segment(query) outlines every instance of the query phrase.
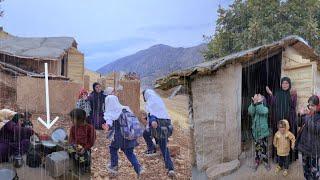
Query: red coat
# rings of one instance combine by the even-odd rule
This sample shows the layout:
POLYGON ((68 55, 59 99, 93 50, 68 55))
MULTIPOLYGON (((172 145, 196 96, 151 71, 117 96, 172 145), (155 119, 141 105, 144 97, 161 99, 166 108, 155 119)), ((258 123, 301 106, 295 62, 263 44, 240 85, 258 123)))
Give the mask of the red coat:
POLYGON ((71 128, 70 132, 69 141, 71 144, 75 144, 80 145, 86 149, 86 150, 90 150, 92 146, 93 146, 96 139, 96 134, 95 130, 93 126, 89 124, 86 124, 82 125, 73 125, 71 128))

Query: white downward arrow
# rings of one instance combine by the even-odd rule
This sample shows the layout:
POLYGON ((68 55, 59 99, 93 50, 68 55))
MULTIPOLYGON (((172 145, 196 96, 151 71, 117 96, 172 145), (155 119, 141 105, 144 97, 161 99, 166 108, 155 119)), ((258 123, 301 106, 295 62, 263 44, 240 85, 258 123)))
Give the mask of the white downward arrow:
POLYGON ((46 102, 46 107, 47 119, 46 123, 41 117, 38 117, 38 121, 39 121, 48 129, 50 129, 59 118, 60 117, 56 117, 53 121, 50 122, 50 113, 49 98, 49 94, 48 77, 48 65, 49 64, 45 63, 45 86, 46 102))

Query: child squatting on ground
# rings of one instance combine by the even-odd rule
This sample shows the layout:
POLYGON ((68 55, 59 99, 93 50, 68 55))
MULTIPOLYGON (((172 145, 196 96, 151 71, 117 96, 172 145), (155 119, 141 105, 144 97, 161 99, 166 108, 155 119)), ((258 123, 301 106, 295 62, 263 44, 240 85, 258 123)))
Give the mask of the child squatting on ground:
POLYGON ((289 130, 289 125, 288 121, 284 119, 285 120, 280 120, 278 124, 278 130, 274 136, 274 140, 273 143, 277 151, 278 164, 275 172, 277 173, 282 169, 284 169, 283 174, 283 176, 287 176, 288 175, 289 163, 289 156, 290 148, 294 149, 295 145, 295 137, 289 130))
POLYGON ((252 132, 255 144, 255 153, 256 151, 255 162, 254 171, 256 171, 261 163, 262 162, 263 162, 265 167, 268 171, 271 169, 268 160, 267 150, 268 144, 268 137, 270 133, 268 125, 268 109, 266 106, 266 101, 264 97, 260 94, 257 94, 252 97, 252 102, 248 109, 248 111, 252 118, 252 132))

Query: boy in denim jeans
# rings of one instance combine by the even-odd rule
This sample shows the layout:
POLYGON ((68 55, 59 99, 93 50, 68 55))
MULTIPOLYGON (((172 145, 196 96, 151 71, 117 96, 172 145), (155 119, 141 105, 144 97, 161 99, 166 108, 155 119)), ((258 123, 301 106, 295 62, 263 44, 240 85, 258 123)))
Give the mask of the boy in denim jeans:
POLYGON ((148 156, 152 155, 156 153, 156 148, 152 140, 154 138, 159 145, 162 153, 165 164, 166 169, 168 170, 168 175, 173 178, 175 175, 173 163, 171 159, 169 150, 167 146, 168 141, 168 137, 172 135, 173 129, 170 118, 168 114, 164 103, 158 94, 154 91, 150 89, 146 89, 148 90, 143 91, 143 96, 146 103, 146 110, 148 114, 148 120, 147 127, 143 134, 143 136, 147 145, 148 149, 145 153, 148 156))

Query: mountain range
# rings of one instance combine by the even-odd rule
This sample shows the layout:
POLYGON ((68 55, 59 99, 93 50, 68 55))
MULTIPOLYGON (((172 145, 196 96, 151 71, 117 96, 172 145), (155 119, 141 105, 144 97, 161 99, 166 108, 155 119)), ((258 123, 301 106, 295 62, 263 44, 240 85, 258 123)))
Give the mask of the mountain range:
POLYGON ((136 53, 116 60, 104 66, 96 71, 102 74, 107 74, 114 71, 135 72, 141 77, 142 87, 151 87, 156 79, 166 75, 174 71, 181 69, 187 68, 196 64, 203 62, 204 58, 202 54, 203 51, 207 50, 207 44, 201 44, 197 46, 185 48, 179 46, 178 48, 169 46, 167 45, 159 44, 151 47, 147 49, 139 51, 136 53))

